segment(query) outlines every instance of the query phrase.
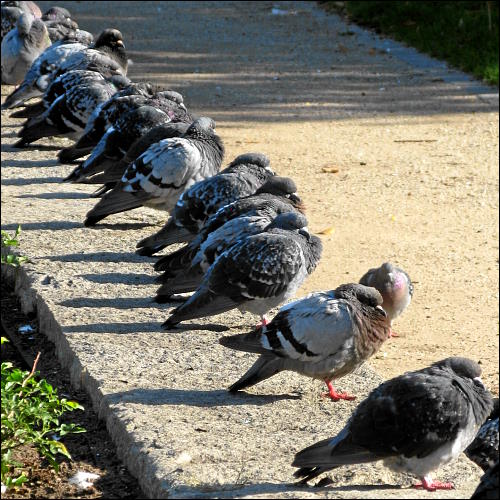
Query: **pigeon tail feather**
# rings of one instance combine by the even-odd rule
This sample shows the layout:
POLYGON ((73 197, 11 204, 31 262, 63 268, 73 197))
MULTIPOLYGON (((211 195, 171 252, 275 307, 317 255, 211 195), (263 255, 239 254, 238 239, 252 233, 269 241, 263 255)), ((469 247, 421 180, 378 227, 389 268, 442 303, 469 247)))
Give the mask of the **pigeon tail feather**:
POLYGON ((243 376, 239 380, 229 387, 229 392, 236 392, 259 383, 259 382, 271 377, 284 369, 284 358, 261 356, 243 376))

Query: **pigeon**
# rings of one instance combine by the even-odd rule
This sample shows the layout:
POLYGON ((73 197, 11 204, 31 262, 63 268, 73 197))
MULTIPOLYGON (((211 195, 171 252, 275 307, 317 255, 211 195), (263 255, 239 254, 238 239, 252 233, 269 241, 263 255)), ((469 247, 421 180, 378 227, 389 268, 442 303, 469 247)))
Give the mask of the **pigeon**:
POLYGON ((324 380, 328 388, 327 394, 334 402, 341 399, 352 400, 356 397, 335 391, 332 381, 352 372, 378 351, 383 343, 389 336, 390 326, 387 314, 381 305, 383 300, 380 293, 375 288, 357 284, 344 284, 333 290, 316 292, 282 307, 270 323, 249 333, 225 337, 219 340, 220 344, 233 349, 261 354, 259 358, 249 370, 235 383, 229 389, 230 393, 244 389, 270 377, 283 370, 289 370, 318 379, 324 380))
POLYGON ((117 73, 126 77, 128 62, 122 35, 120 31, 116 29, 106 29, 100 34, 92 45, 80 51, 74 52, 62 62, 50 76, 47 85, 51 83, 51 81, 65 72, 77 69, 90 69, 104 74, 117 73))
POLYGON ((171 211, 174 207, 179 195, 197 181, 215 174, 219 171, 224 153, 223 143, 215 131, 215 121, 206 117, 201 117, 193 122, 182 137, 164 139, 152 145, 128 167, 119 183, 101 199, 95 207, 88 212, 84 225, 92 226, 109 215, 125 211, 142 206, 148 206, 161 210, 171 211))
POLYGON ((57 42, 48 47, 32 64, 20 86, 8 95, 1 109, 9 109, 23 105, 25 101, 43 94, 48 87, 51 81, 51 76, 58 68, 72 53, 81 51, 87 48, 86 44, 70 41, 64 42, 57 42))
POLYGON ((294 212, 302 213, 300 209, 300 198, 293 193, 293 201, 286 197, 287 191, 297 191, 293 179, 273 176, 258 190, 262 193, 246 197, 223 207, 210 217, 192 241, 188 245, 160 258, 154 265, 155 271, 164 271, 164 275, 157 280, 163 283, 167 279, 184 273, 191 267, 200 267, 204 273, 224 248, 233 243, 238 239, 262 232, 278 215, 294 212), (269 195, 265 190, 275 190, 275 186, 283 186, 285 196, 269 195), (244 201, 250 201, 244 210, 244 201))
POLYGON ((139 254, 151 256, 166 246, 164 238, 168 240, 178 234, 185 234, 189 238, 196 235, 210 215, 214 214, 219 208, 239 198, 252 194, 274 174, 269 165, 269 159, 263 153, 245 153, 234 159, 225 169, 214 176, 197 183, 183 193, 176 204, 170 218, 165 226, 157 233, 140 241, 137 245, 139 254))
POLYGON ((44 137, 61 135, 76 139, 81 135, 92 112, 99 103, 105 101, 128 81, 122 75, 116 75, 106 80, 98 73, 94 73, 97 77, 82 85, 72 86, 64 93, 58 96, 48 109, 43 113, 28 120, 18 133, 19 141, 13 146, 23 147, 44 137))
POLYGON ((112 122, 95 147, 90 157, 79 165, 64 181, 92 183, 91 177, 103 171, 109 166, 124 157, 130 144, 156 126, 177 119, 179 115, 174 111, 177 105, 170 101, 171 94, 178 94, 172 91, 161 92, 161 96, 150 98, 134 95, 121 98, 115 101, 117 104, 116 113, 109 117, 112 122), (129 99, 137 98, 135 102, 141 104, 137 107, 129 105, 129 99), (120 108, 119 104, 125 102, 123 113, 118 113, 120 108))
POLYGON ((102 83, 113 75, 104 76, 97 72, 88 70, 72 70, 61 75, 53 81, 46 90, 41 100, 35 103, 26 105, 25 107, 11 114, 12 118, 30 118, 41 115, 50 108, 57 98, 66 93, 67 91, 76 87, 81 87, 98 83, 102 83))
POLYGON ((10 31, 15 28, 18 20, 24 12, 31 13, 34 18, 41 18, 42 14, 40 9, 34 2, 28 1, 1 1, 1 17, 2 21, 1 28, 1 39, 3 40, 4 36, 10 31))
POLYGON ((194 119, 187 111, 181 94, 172 90, 163 90, 151 94, 152 87, 149 83, 145 85, 133 84, 114 96, 96 110, 89 122, 83 135, 73 148, 64 150, 59 155, 60 161, 72 161, 83 156, 91 151, 98 143, 111 125, 128 113, 142 106, 152 106, 168 114, 172 121, 179 121, 192 123, 194 119))
POLYGON ((129 164, 133 162, 149 148, 153 144, 167 138, 180 137, 185 134, 190 124, 182 122, 168 122, 154 127, 132 143, 123 158, 105 169, 102 173, 94 175, 88 182, 105 184, 91 196, 100 197, 115 186, 121 179, 129 164))
POLYGON ((479 430, 478 434, 474 440, 465 451, 465 454, 485 471, 494 466, 499 456, 499 398, 495 398, 493 410, 486 421, 479 430))
POLYGON ((331 469, 341 466, 383 460, 385 466, 397 472, 415 474, 422 482, 413 486, 433 491, 439 489, 452 489, 454 485, 433 480, 430 473, 456 458, 473 440, 478 430, 490 413, 493 405, 491 394, 486 390, 479 377, 481 372, 480 366, 472 360, 458 357, 450 357, 418 371, 409 372, 385 382, 372 391, 365 400, 360 403, 342 431, 335 437, 320 441, 296 454, 292 465, 300 468, 293 474, 304 483, 331 469))
POLYGON ((74 36, 75 33, 78 28, 78 24, 73 20, 71 19, 71 15, 67 9, 57 6, 53 6, 42 15, 42 20, 46 26, 52 43, 74 36))
POLYGON ((141 82, 137 83, 132 82, 123 89, 117 92, 109 99, 105 102, 100 104, 93 112, 87 124, 82 137, 71 147, 62 149, 58 154, 59 160, 63 163, 70 162, 75 160, 90 153, 102 137, 107 129, 112 123, 113 120, 131 110, 129 107, 130 99, 120 99, 124 97, 135 96, 152 96, 154 92, 154 86, 147 82, 141 82))
POLYGON ((163 326, 166 330, 185 320, 218 314, 236 308, 242 311, 247 311, 260 315, 262 324, 266 323, 265 313, 288 299, 292 298, 307 276, 312 273, 320 260, 322 248, 321 240, 308 232, 306 227, 307 221, 302 214, 295 214, 295 224, 290 219, 287 226, 248 237, 238 242, 220 255, 208 270, 202 283, 195 293, 183 304, 175 309, 163 326))
POLYGON ((126 154, 128 146, 138 138, 139 138, 156 125, 168 123, 172 120, 169 115, 162 111, 152 106, 141 106, 140 108, 130 111, 118 119, 113 126, 109 127, 104 135, 94 149, 89 157, 77 167, 73 171, 64 181, 69 181, 77 183, 93 183, 92 178, 95 174, 100 173, 121 159, 126 154))
MULTIPOLYGON (((395 266, 389 262, 385 262, 379 267, 368 270, 360 279, 359 283, 376 288, 381 293, 384 300, 383 306, 386 311, 391 322, 403 312, 407 308, 411 301, 413 295, 414 287, 408 274, 403 270, 395 266)), ((391 337, 398 335, 391 330, 391 337)))
MULTIPOLYGON (((295 221, 300 220, 302 216, 298 216, 299 212, 294 210, 293 206, 288 204, 289 211, 278 214, 265 214, 248 217, 239 217, 231 220, 215 231, 209 234, 207 238, 198 248, 190 262, 189 260, 190 254, 181 250, 160 259, 155 265, 155 270, 166 270, 163 275, 158 277, 156 281, 163 284, 158 290, 155 301, 159 303, 165 303, 171 301, 171 296, 175 294, 195 291, 200 285, 209 268, 221 254, 235 244, 250 236, 274 229, 298 225, 295 221), (165 269, 165 263, 169 266, 165 269)), ((282 206, 287 207, 284 202, 282 206)))
POLYGON ((499 466, 498 455, 495 464, 485 472, 481 478, 480 483, 471 497, 471 500, 498 500, 499 496, 499 466))
POLYGON ((51 44, 47 29, 41 20, 33 17, 32 13, 23 13, 17 20, 16 28, 9 31, 3 39, 1 45, 1 81, 5 84, 16 85, 21 83, 34 60, 51 44))

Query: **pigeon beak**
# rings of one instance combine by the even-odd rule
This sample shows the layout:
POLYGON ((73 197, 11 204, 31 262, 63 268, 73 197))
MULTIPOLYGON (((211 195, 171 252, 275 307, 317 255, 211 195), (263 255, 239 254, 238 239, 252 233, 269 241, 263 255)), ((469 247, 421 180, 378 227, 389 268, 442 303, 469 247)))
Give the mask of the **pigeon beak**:
POLYGON ((376 309, 377 309, 381 311, 381 313, 385 316, 383 317, 387 317, 387 313, 386 312, 383 308, 382 306, 378 305, 377 304, 376 309))
POLYGON ((116 43, 116 45, 123 46, 121 47, 125 48, 124 42, 121 40, 117 40, 116 43))
POLYGON ((473 381, 477 382, 478 384, 479 385, 485 389, 486 389, 481 378, 480 377, 477 377, 473 378, 473 381))
POLYGON ((309 242, 311 237, 311 236, 309 232, 304 228, 299 230, 298 233, 306 237, 309 242))

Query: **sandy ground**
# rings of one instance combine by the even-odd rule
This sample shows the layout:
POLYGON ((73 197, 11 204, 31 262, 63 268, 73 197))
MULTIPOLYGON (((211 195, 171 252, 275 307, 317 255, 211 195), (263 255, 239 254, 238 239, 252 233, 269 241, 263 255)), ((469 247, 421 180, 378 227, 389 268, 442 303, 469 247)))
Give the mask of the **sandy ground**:
MULTIPOLYGON (((134 80, 147 79, 180 90, 190 111, 213 117, 226 147, 226 164, 243 151, 262 151, 271 158, 271 165, 281 175, 292 175, 306 204, 311 231, 323 231, 324 255, 318 268, 299 291, 298 296, 358 280, 366 270, 388 260, 407 270, 415 284, 415 296, 409 309, 393 326, 402 337, 388 341, 369 363, 384 379, 452 355, 465 355, 483 363, 483 381, 498 395, 498 94, 472 93, 465 82, 450 81, 448 70, 416 67, 394 56, 370 36, 358 37, 338 17, 324 15, 313 3, 281 2, 278 7, 288 15, 272 15, 273 2, 204 2, 187 4, 154 2, 58 2, 69 7, 83 28, 96 32, 111 24, 122 31, 132 62, 128 73, 134 80)), ((351 410, 344 404, 338 419, 332 406, 317 400, 318 383, 292 376, 257 386, 252 394, 299 393, 301 400, 278 399, 269 404, 260 399, 250 406, 231 403, 213 416, 215 401, 225 400, 222 389, 248 366, 249 359, 215 346, 220 330, 210 324, 223 324, 233 333, 249 327, 255 319, 236 313, 201 321, 178 335, 162 335, 159 325, 167 317, 165 311, 148 303, 155 290, 150 260, 132 254, 136 241, 156 230, 166 220, 163 214, 146 209, 110 217, 96 231, 82 228, 83 216, 95 202, 87 198, 89 187, 58 184, 72 167, 56 165, 55 152, 70 141, 58 139, 39 142, 48 146, 18 152, 11 147, 20 122, 2 115, 2 228, 23 227, 21 252, 34 258, 26 279, 50 308, 65 336, 59 348, 60 355, 76 352, 75 379, 90 380, 104 397, 103 412, 132 412, 124 428, 130 441, 122 445, 125 456, 138 443, 133 429, 150 428, 148 438, 138 440, 151 451, 149 462, 175 464, 183 450, 182 421, 199 419, 204 405, 211 408, 209 426, 198 425, 195 463, 233 463, 226 472, 193 472, 186 466, 165 480, 179 497, 203 485, 213 492, 230 483, 264 481, 270 488, 243 490, 250 495, 261 494, 294 496, 293 490, 282 491, 275 481, 289 481, 292 452, 340 429, 351 410), (278 460, 272 467, 255 450, 256 435, 279 435, 278 460), (239 459, 212 440, 210 431, 215 424, 237 444, 239 459), (308 423, 283 424, 276 415, 298 416, 308 414, 308 423), (176 397, 188 397, 182 412, 171 412, 176 397), (199 406, 186 391, 199 381, 199 406), (159 423, 169 418, 175 431, 166 431, 159 423), (251 432, 241 439, 249 421, 251 432), (166 377, 172 389, 164 391, 166 377), (324 429, 325 417, 333 421, 324 429), (243 463, 252 463, 248 474, 243 463), (219 378, 212 366, 220 366, 219 378), (188 354, 197 351, 203 359, 188 354)), ((355 484, 397 484, 402 480, 378 466, 362 466, 356 474, 355 484)), ((343 388, 365 394, 380 381, 372 372, 347 378, 343 388)), ((369 491, 348 489, 353 478, 346 472, 335 478, 340 488, 320 493, 327 496, 373 495, 369 491)), ((459 482, 472 473, 465 459, 446 470, 459 482)), ((276 444, 265 438, 259 446, 264 457, 274 457, 276 444)), ((383 487, 375 491, 377 498, 406 495, 383 487)), ((454 498, 473 492, 473 474, 465 490, 447 493, 454 498)), ((164 491, 156 482, 150 491, 153 496, 164 491)), ((2 97, 12 89, 2 86, 2 97)))

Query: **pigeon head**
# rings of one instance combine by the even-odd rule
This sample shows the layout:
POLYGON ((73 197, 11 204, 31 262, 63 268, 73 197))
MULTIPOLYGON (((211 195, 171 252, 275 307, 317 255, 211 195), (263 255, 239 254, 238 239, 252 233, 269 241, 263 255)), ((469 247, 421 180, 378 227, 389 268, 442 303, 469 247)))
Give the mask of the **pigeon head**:
POLYGON ((183 105, 183 96, 179 93, 175 91, 171 90, 163 90, 157 92, 157 95, 165 99, 167 99, 180 105, 183 105))
POLYGON ((34 17, 30 12, 25 12, 18 18, 16 26, 18 31, 20 35, 27 35, 29 32, 35 18, 34 17))
POLYGON ((62 21, 68 18, 71 18, 71 15, 67 9, 57 6, 53 6, 44 13, 42 17, 42 21, 62 21))
POLYGON ((113 75, 109 80, 116 88, 117 90, 121 90, 129 86, 131 82, 130 81, 127 77, 123 76, 124 75, 116 74, 118 75, 113 75))
POLYGON ((274 176, 274 172, 270 168, 270 160, 265 154, 256 152, 248 152, 250 153, 245 153, 238 156, 231 162, 228 168, 235 167, 239 165, 249 165, 247 164, 255 165, 270 171, 274 176))
POLYGON ((308 222, 306 217, 303 214, 295 212, 289 212, 287 213, 282 213, 276 216, 271 223, 267 226, 267 230, 275 228, 286 230, 293 230, 301 232, 300 230, 305 232, 309 235, 307 231, 307 226, 308 222), (306 231, 304 231, 305 227, 306 231))
POLYGON ((257 190, 255 194, 267 193, 272 194, 277 196, 288 197, 292 194, 295 194, 298 188, 292 178, 277 176, 273 176, 267 181, 257 190))
POLYGON ((471 379, 478 379, 480 376, 482 371, 480 365, 474 361, 470 359, 461 357, 450 357, 432 364, 432 366, 439 367, 445 367, 450 369, 458 375, 458 376, 471 379))
POLYGON ((116 29, 106 29, 100 33, 94 44, 94 48, 99 49, 105 48, 116 49, 118 48, 123 49, 125 48, 123 41, 123 37, 120 31, 116 29))
POLYGON ((361 284, 351 283, 339 286, 335 291, 335 295, 343 298, 356 297, 358 301, 367 306, 376 308, 385 317, 388 315, 382 307, 383 299, 379 291, 372 287, 369 287, 361 284))
POLYGON ((204 137, 208 135, 214 135, 216 125, 214 120, 208 117, 201 117, 192 122, 187 131, 185 135, 193 137, 204 137))

